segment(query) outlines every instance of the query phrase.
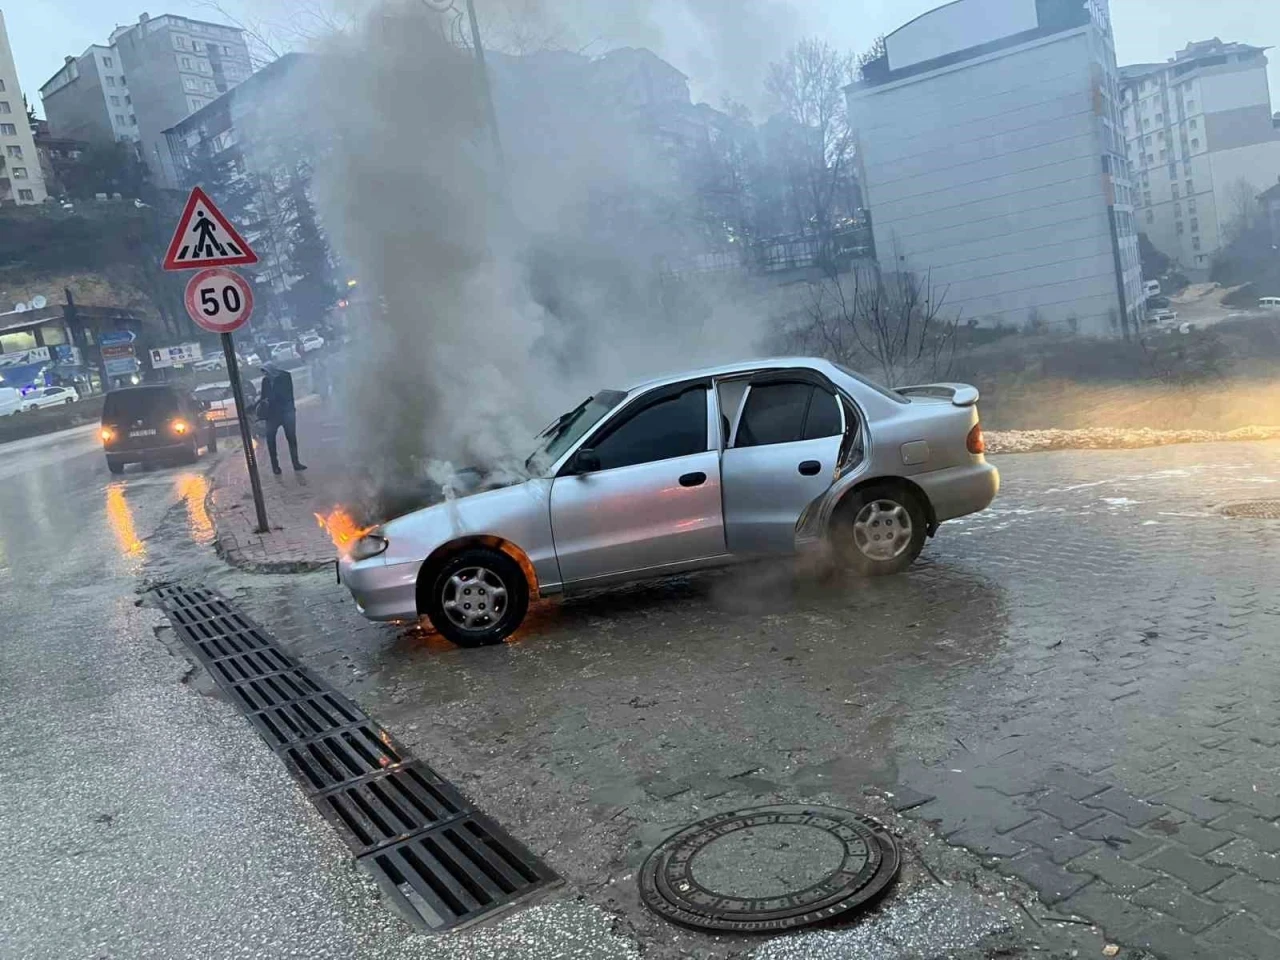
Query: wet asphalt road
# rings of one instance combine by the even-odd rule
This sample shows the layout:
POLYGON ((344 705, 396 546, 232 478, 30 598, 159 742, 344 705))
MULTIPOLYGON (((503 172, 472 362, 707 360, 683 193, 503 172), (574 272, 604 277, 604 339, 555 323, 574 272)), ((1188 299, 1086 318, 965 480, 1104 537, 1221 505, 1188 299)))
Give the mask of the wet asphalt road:
POLYGON ((213 533, 204 510, 205 467, 140 471, 133 467, 119 481, 109 476, 91 430, 0 448, 0 833, 5 849, 0 882, 0 958, 65 960, 76 958, 481 957, 501 956, 626 957, 633 949, 611 934, 606 916, 572 902, 544 905, 476 933, 436 943, 414 933, 378 901, 373 884, 355 869, 350 855, 245 721, 226 704, 199 693, 190 664, 167 647, 158 612, 135 604, 139 582, 169 544, 164 563, 236 590, 238 575, 218 568, 207 545, 213 533))

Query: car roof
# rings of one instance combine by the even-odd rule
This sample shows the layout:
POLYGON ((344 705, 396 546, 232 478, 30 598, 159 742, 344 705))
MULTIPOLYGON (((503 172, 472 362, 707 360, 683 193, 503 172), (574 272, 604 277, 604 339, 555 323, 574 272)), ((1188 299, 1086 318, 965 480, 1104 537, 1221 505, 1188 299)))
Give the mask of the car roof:
POLYGON ((820 358, 806 357, 775 357, 740 362, 713 367, 697 369, 654 379, 632 385, 627 389, 628 394, 676 383, 708 377, 721 377, 729 375, 751 373, 757 371, 800 368, 814 370, 830 377, 838 377, 838 370, 828 361, 820 358))
POLYGON ((201 390, 220 389, 230 388, 231 384, 230 381, 217 381, 204 384, 197 387, 195 392, 200 392, 201 390))

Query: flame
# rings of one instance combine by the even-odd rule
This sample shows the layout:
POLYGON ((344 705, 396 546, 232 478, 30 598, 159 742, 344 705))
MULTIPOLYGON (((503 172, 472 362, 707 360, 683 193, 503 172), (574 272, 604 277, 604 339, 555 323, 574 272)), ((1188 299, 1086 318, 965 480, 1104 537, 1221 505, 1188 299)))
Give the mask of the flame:
POLYGON ((325 515, 315 514, 319 526, 326 531, 339 551, 345 553, 355 541, 371 531, 374 527, 361 527, 346 509, 339 506, 325 515))

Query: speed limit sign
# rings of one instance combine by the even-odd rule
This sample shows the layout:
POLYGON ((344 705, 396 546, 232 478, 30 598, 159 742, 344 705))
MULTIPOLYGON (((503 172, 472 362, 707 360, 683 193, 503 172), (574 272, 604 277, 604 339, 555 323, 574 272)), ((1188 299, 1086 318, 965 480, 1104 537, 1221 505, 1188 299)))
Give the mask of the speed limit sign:
POLYGON ((229 333, 240 327, 249 319, 253 305, 253 294, 249 283, 240 275, 225 267, 217 267, 204 270, 193 276, 186 287, 185 304, 190 318, 200 327, 213 333, 229 333))

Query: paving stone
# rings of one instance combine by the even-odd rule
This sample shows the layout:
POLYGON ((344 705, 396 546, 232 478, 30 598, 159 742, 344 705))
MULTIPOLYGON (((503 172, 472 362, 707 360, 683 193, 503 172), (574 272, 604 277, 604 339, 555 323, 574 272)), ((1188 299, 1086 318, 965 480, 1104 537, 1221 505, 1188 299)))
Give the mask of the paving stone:
POLYGON ((1224 957, 1219 949, 1199 943, 1186 933, 1172 919, 1160 919, 1134 934, 1130 942, 1136 946, 1150 951, 1167 960, 1242 960, 1236 957, 1224 957))
POLYGON ((1170 845, 1143 861, 1143 866, 1169 874, 1182 880, 1194 892, 1203 893, 1232 875, 1233 871, 1211 863, 1202 858, 1193 856, 1181 848, 1170 845))
POLYGON ((1221 803, 1200 795, 1184 787, 1176 788, 1162 792, 1151 798, 1155 802, 1165 804, 1204 822, 1208 822, 1227 813, 1231 809, 1227 804, 1221 803))
POLYGON ((1113 891, 1100 881, 1096 881, 1078 891, 1055 907, 1057 912, 1083 917, 1100 926, 1113 939, 1128 940, 1134 932, 1152 922, 1152 916, 1149 911, 1135 904, 1128 898, 1113 891))
POLYGON ((1083 801, 1085 806, 1108 810, 1119 816, 1131 826, 1138 827, 1158 818, 1166 811, 1163 807, 1146 803, 1119 787, 1113 787, 1083 801))
POLYGON ((1209 855, 1209 859, 1217 863, 1235 866, 1260 879, 1270 882, 1280 882, 1280 856, 1263 851, 1252 840, 1237 838, 1229 844, 1214 851, 1209 855))
POLYGON ((1101 811, 1083 806, 1059 790, 1051 790, 1035 800, 1034 807, 1057 819, 1067 829, 1073 831, 1102 816, 1101 811))
POLYGON ((1107 814, 1078 829, 1076 833, 1086 839, 1101 841, 1124 859, 1133 860, 1141 859, 1163 846, 1166 841, 1142 834, 1129 828, 1127 824, 1114 814, 1107 814))
POLYGON ((1221 904, 1201 899, 1193 895, 1178 880, 1162 879, 1134 893, 1132 899, 1134 903, 1154 908, 1170 916, 1188 933, 1197 933, 1226 916, 1229 911, 1221 904))
POLYGON ((1193 822, 1187 822, 1178 825, 1177 831, 1169 835, 1173 841, 1184 847, 1191 853, 1197 856, 1203 856, 1233 840, 1232 834, 1203 827, 1193 822))
POLYGON ((1280 955, 1280 938, 1264 929, 1255 919, 1243 914, 1237 914, 1204 932, 1204 939, 1224 946, 1232 960, 1276 960, 1280 955))
POLYGON ((1001 862, 998 867, 1001 871, 1014 874, 1029 884, 1045 903, 1052 905, 1070 896, 1093 880, 1093 876, 1083 873, 1072 873, 1054 863, 1047 855, 1037 852, 1031 852, 1021 857, 1001 862))
POLYGON ((1060 767, 1052 768, 1041 778, 1046 785, 1054 787, 1074 800, 1081 800, 1087 797, 1100 793, 1106 789, 1108 785, 1085 777, 1072 770, 1060 767))
POLYGON ((892 795, 889 799, 890 805, 895 811, 904 812, 927 803, 935 798, 933 794, 922 793, 908 786, 899 784, 893 788, 892 795))
POLYGON ((970 827, 949 835, 946 840, 952 844, 962 846, 983 856, 1010 858, 1026 852, 1029 848, 1029 844, 1013 839, 1012 835, 1002 835, 993 830, 976 827, 970 827))
POLYGON ((1263 850, 1271 853, 1280 852, 1280 827, 1245 810, 1234 810, 1213 823, 1213 829, 1238 834, 1251 840, 1263 850))
POLYGON ((1068 869, 1074 872, 1082 872, 1094 875, 1105 882, 1109 887, 1121 893, 1130 893, 1151 883, 1157 879, 1157 875, 1150 871, 1121 858, 1114 852, 1106 848, 1098 848, 1069 862, 1068 869))
POLYGON ((1237 874, 1210 890, 1207 896, 1215 900, 1240 906, 1259 917, 1268 925, 1274 928, 1280 928, 1280 885, 1262 882, 1248 876, 1237 874))
POLYGON ((1095 843, 1086 841, 1074 836, 1056 821, 1048 818, 1042 818, 1023 826, 1012 832, 1011 837, 1034 844, 1045 851, 1057 864, 1064 864, 1068 861, 1085 853, 1094 848, 1095 843))

